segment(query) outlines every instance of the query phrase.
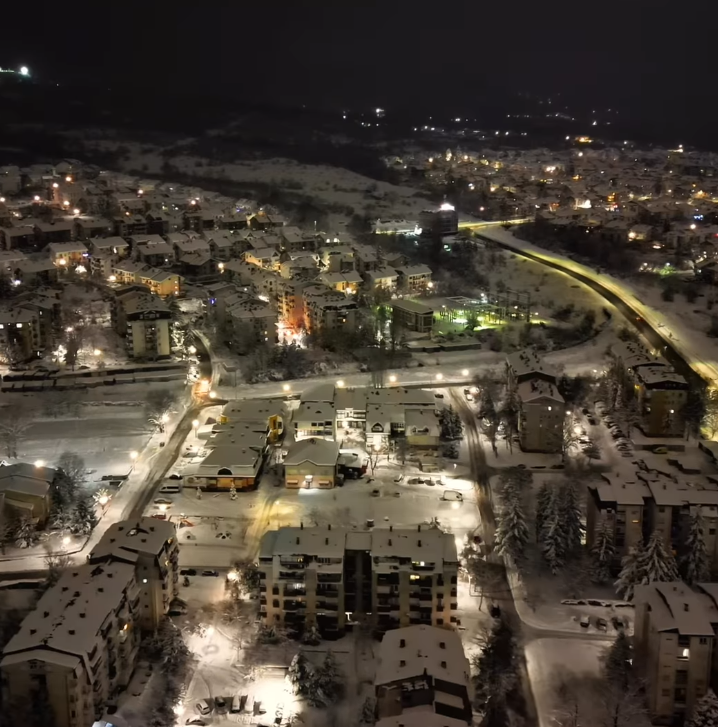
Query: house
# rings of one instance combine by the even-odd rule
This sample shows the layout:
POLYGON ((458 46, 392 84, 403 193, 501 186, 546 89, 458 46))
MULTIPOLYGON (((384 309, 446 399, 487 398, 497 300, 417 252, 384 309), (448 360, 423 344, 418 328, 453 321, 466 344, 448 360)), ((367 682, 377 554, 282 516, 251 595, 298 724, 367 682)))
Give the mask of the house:
POLYGON ((169 264, 175 260, 174 248, 159 235, 154 235, 145 237, 136 235, 131 238, 132 247, 137 260, 147 265, 158 267, 169 264))
POLYGON ((209 251, 199 251, 181 254, 179 257, 180 268, 183 276, 191 280, 197 281, 216 277, 216 264, 211 258, 209 251))
POLYGON ((434 316, 434 310, 429 306, 421 302, 408 299, 392 301, 392 313, 394 325, 401 329, 424 334, 430 334, 433 328, 434 316))
POLYGON ((302 401, 293 414, 293 423, 296 441, 311 438, 333 439, 335 435, 335 408, 333 402, 320 402, 302 401))
POLYGON ((320 330, 341 330, 354 331, 356 326, 357 303, 344 295, 323 285, 306 286, 302 292, 304 303, 304 320, 309 333, 320 330))
POLYGON ((260 618, 264 624, 294 629, 300 632, 315 626, 325 639, 341 638, 349 623, 369 622, 377 635, 394 628, 420 624, 451 628, 456 621, 458 560, 455 536, 419 525, 415 530, 401 530, 392 527, 370 531, 336 529, 330 526, 313 528, 293 527, 265 532, 261 540, 259 555, 260 589, 260 618))
POLYGON ((354 251, 352 246, 338 244, 329 246, 322 247, 319 252, 319 261, 323 271, 329 273, 337 273, 354 271, 354 251))
POLYGON ((274 443, 282 434, 284 427, 282 415, 282 406, 273 401, 260 402, 256 400, 234 400, 227 403, 222 410, 220 417, 220 424, 236 424, 240 423, 253 425, 255 431, 265 431, 269 442, 274 443))
POLYGON ((682 582, 673 582, 656 582, 635 587, 634 603, 636 607, 634 637, 636 658, 634 662, 636 669, 645 680, 648 709, 652 723, 668 725, 688 723, 697 703, 709 688, 717 687, 718 657, 715 640, 718 629, 718 583, 697 584, 694 589, 682 582))
POLYGON ((133 564, 118 562, 108 564, 82 565, 63 570, 56 584, 47 590, 4 648, 0 668, 4 701, 8 705, 15 698, 31 704, 40 699, 48 705, 52 715, 51 722, 57 727, 87 727, 104 714, 109 701, 128 685, 134 670, 139 646, 139 633, 140 597, 133 564))
POLYGON ((271 247, 264 247, 252 250, 243 253, 242 258, 245 262, 273 272, 278 272, 280 260, 280 255, 278 251, 271 247))
POLYGON ((354 271, 343 272, 323 273, 319 276, 319 281, 331 289, 350 295, 355 294, 362 282, 362 279, 358 272, 354 271))
POLYGON ((508 355, 506 361, 508 384, 511 387, 515 387, 522 382, 536 379, 545 381, 549 383, 556 383, 557 377, 556 371, 554 367, 543 359, 534 349, 525 349, 508 355))
POLYGON ((431 270, 427 265, 417 264, 419 265, 407 266, 397 268, 398 280, 398 287, 403 290, 410 293, 421 293, 433 287, 431 270))
POLYGON ((206 490, 249 490, 256 489, 264 462, 267 440, 266 434, 258 432, 251 433, 244 427, 240 427, 235 431, 228 429, 206 445, 212 448, 201 462, 188 468, 185 481, 188 485, 206 490))
POLYGON ((134 520, 112 522, 87 557, 90 564, 128 563, 133 566, 140 597, 137 621, 142 630, 152 632, 157 628, 170 609, 171 602, 178 594, 178 558, 179 550, 175 524, 152 517, 141 517, 134 520))
POLYGON ((75 230, 74 220, 53 220, 48 222, 40 221, 35 223, 36 240, 41 244, 56 243, 70 243, 73 238, 75 230))
POLYGON ((339 444, 333 441, 311 437, 297 441, 290 446, 284 460, 285 486, 289 488, 302 488, 309 489, 314 488, 327 489, 335 487, 339 454, 339 444))
POLYGON ((209 247, 210 253, 213 259, 226 262, 231 259, 235 252, 237 241, 232 236, 230 232, 216 231, 207 236, 207 240, 209 247))
MULTIPOLYGON (((386 631, 380 644, 374 683, 376 706, 377 727, 396 727, 400 724, 433 725, 437 727, 460 727, 473 724, 471 697, 471 671, 459 635, 440 627, 425 625, 410 625, 405 627, 386 631)), ((426 600, 419 603, 420 608, 427 605, 426 600)))
POLYGON ((0 338, 8 363, 19 363, 38 357, 44 348, 38 311, 33 310, 20 306, 13 306, 12 308, 0 309, 0 338))
POLYGON ((390 292, 395 291, 398 283, 398 273, 394 268, 388 267, 380 267, 368 271, 364 273, 364 279, 367 287, 370 292, 375 292, 380 289, 390 292))
POLYGON ((34 246, 36 239, 36 231, 33 225, 17 222, 8 227, 0 227, 0 239, 4 250, 11 250, 19 248, 30 248, 34 246))

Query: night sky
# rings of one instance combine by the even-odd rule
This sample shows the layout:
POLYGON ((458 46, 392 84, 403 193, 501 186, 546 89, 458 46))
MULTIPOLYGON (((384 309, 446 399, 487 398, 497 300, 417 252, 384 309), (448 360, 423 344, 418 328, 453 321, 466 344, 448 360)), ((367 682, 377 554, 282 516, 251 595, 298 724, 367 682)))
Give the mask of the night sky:
POLYGON ((526 93, 538 96, 562 94, 567 103, 641 110, 647 119, 656 113, 690 122, 693 116, 711 114, 715 107, 715 42, 712 36, 718 17, 717 3, 626 0, 610 3, 512 1, 332 0, 295 2, 231 0, 191 2, 162 0, 58 3, 41 0, 34 2, 14 2, 2 11, 9 20, 0 44, 0 65, 29 65, 34 72, 63 79, 105 81, 114 88, 153 85, 159 93, 186 93, 188 103, 201 92, 307 104, 329 108, 373 106, 408 109, 434 103, 449 111, 469 114, 488 100, 526 93))

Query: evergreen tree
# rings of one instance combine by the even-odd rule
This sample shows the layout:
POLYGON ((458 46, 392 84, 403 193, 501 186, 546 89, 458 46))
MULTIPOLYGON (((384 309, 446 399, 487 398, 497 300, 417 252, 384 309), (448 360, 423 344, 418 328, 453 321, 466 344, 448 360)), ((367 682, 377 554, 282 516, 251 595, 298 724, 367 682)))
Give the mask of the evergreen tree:
POLYGON ((630 642, 624 630, 621 630, 613 643, 609 649, 604 666, 604 676, 611 685, 624 692, 628 690, 633 679, 633 667, 632 665, 633 655, 630 642))
POLYGON ((287 678, 292 686, 295 695, 306 696, 310 690, 310 686, 313 675, 313 670, 304 653, 300 650, 293 658, 287 673, 287 678))
POLYGON ((21 512, 18 517, 14 535, 16 548, 27 548, 32 546, 35 542, 37 538, 37 533, 36 528, 30 516, 26 512, 21 512))
POLYGON ((613 531, 609 523, 605 521, 601 525, 596 537, 596 540, 591 550, 592 564, 592 578, 595 583, 604 583, 609 580, 611 573, 611 569, 615 554, 613 531))
POLYGON ((363 703, 360 715, 360 723, 365 724, 375 724, 376 720, 376 703, 374 697, 367 697, 363 703))
POLYGON ((79 498, 73 512, 73 531, 81 535, 89 535, 99 522, 96 513, 94 500, 89 496, 85 495, 79 498))
POLYGON ((618 577, 614 584, 618 595, 629 601, 632 600, 635 586, 640 584, 642 579, 642 574, 640 568, 640 559, 643 553, 643 544, 639 542, 639 545, 630 549, 626 556, 621 561, 622 567, 618 577))
POLYGON ((475 654, 471 661, 475 672, 472 678, 475 688, 474 706, 478 711, 486 712, 490 705, 504 704, 506 698, 515 688, 518 682, 516 647, 512 631, 509 625, 502 619, 493 629, 486 640, 480 654, 475 654))
POLYGON ((344 678, 340 670, 332 651, 328 650, 324 660, 315 670, 309 685, 308 701, 315 707, 325 707, 336 702, 343 697, 345 688, 344 678))
POLYGON ((699 700, 694 709, 689 723, 689 727, 718 727, 718 699, 712 689, 708 689, 705 695, 699 700))
POLYGON ((560 497, 560 491, 553 489, 544 517, 544 524, 541 534, 541 546, 544 557, 552 572, 556 574, 565 566, 566 544, 566 535, 561 518, 562 512, 560 497))
POLYGON ((548 484, 544 482, 539 489, 536 498, 535 527, 536 541, 540 542, 542 533, 544 526, 547 512, 549 508, 552 496, 552 491, 548 484))
POLYGON ((454 440, 463 438, 463 424, 459 414, 450 406, 442 410, 439 417, 441 434, 441 438, 447 440, 454 440))
POLYGON ((569 480, 564 483, 560 489, 559 518, 560 526, 563 530, 565 550, 566 555, 574 555, 580 552, 581 544, 585 530, 581 517, 577 491, 574 482, 569 480))
POLYGON ((502 507, 501 512, 497 519, 498 523, 495 534, 496 551, 501 555, 509 555, 515 560, 521 560, 525 547, 529 539, 529 533, 519 491, 514 482, 507 482, 502 489, 501 496, 502 507))
POLYGON ((661 535, 658 531, 654 531, 650 537, 648 543, 639 560, 638 567, 642 578, 641 583, 645 585, 654 582, 669 582, 681 580, 672 550, 667 548, 661 535))
POLYGON ((680 562, 683 578, 688 584, 692 584, 708 580, 710 573, 710 563, 704 535, 704 522, 698 506, 691 516, 689 532, 685 545, 685 552, 680 562))

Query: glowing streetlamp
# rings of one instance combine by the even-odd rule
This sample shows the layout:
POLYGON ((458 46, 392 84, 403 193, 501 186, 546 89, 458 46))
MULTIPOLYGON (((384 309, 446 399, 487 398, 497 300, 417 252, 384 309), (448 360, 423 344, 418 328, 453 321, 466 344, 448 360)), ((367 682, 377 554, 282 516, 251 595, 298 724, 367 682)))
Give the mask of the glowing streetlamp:
POLYGON ((289 392, 291 389, 291 385, 289 384, 284 384, 283 387, 282 386, 284 392, 289 392))
POLYGON ((73 214, 77 216, 80 215, 81 212, 79 208, 74 208, 73 210, 73 214))
POLYGON ((212 399, 216 399, 218 395, 216 391, 210 391, 209 394, 209 398, 212 399))
POLYGON ((69 183, 71 183, 73 180, 71 175, 69 175, 65 177, 65 181, 69 183))
POLYGON ((192 426, 195 430, 199 427, 200 423, 199 420, 196 419, 192 421, 192 426))
POLYGON ((239 576, 236 570, 232 570, 227 573, 226 579, 231 582, 235 582, 238 580, 239 576))
POLYGON ((462 372, 462 376, 465 377, 469 376, 469 370, 467 369, 463 369, 462 372))
POLYGON ((41 468, 45 466, 45 461, 41 459, 39 459, 34 462, 34 466, 37 468, 41 468))
POLYGON ((397 379, 397 376, 393 374, 389 376, 389 379, 390 383, 396 383, 397 379))
POLYGON ((74 328, 70 326, 65 329, 67 333, 72 333, 74 330, 74 328))
POLYGON ((5 203, 6 199, 5 197, 0 197, 0 203, 5 203))
POLYGON ((64 536, 62 540, 62 543, 64 547, 65 547, 69 546, 71 542, 71 538, 68 536, 64 536))
POLYGON ((39 195, 35 195, 33 198, 35 202, 39 202, 40 201, 40 197, 39 195))
POLYGON ((190 355, 193 355, 197 353, 197 349, 194 345, 190 345, 187 350, 190 355))
POLYGON ((109 499, 110 499, 108 495, 103 495, 98 498, 98 502, 103 508, 109 503, 109 499))
POLYGON ((129 453, 130 459, 134 462, 138 457, 138 452, 136 451, 132 451, 129 453))
POLYGON ((102 351, 99 349, 94 349, 93 351, 93 355, 96 357, 98 357, 102 355, 102 351))
POLYGON ((70 203, 68 200, 64 200, 63 203, 63 207, 68 207, 70 203))
POLYGON ((53 186, 53 188, 57 189, 59 186, 60 185, 56 182, 54 182, 52 186, 53 186))
POLYGON ((165 424, 169 421, 169 414, 167 413, 163 413, 161 417, 161 421, 164 425, 165 424))
POLYGON ((29 68, 26 66, 21 66, 19 70, 20 75, 25 77, 29 76, 29 68))
POLYGON ((67 260, 63 258, 61 258, 57 261, 60 266, 66 266, 67 262, 67 260))
POLYGON ((441 381, 443 378, 443 374, 441 373, 437 373, 435 377, 435 378, 437 381, 441 381))
POLYGON ((342 380, 338 380, 336 384, 336 385, 338 388, 342 388, 345 386, 345 382, 342 380))

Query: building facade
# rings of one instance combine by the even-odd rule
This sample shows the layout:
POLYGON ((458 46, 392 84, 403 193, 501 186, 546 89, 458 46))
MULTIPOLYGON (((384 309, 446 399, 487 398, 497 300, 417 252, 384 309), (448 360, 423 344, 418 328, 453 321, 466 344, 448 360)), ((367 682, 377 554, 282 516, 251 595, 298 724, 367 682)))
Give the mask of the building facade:
POLYGON ((421 624, 450 628, 456 622, 458 559, 454 537, 439 530, 420 526, 415 530, 386 529, 369 531, 347 531, 329 528, 284 528, 266 533, 262 540, 259 557, 260 583, 260 613, 266 625, 280 624, 299 631, 315 625, 326 638, 339 638, 349 625, 368 618, 377 633, 408 625, 421 624))

